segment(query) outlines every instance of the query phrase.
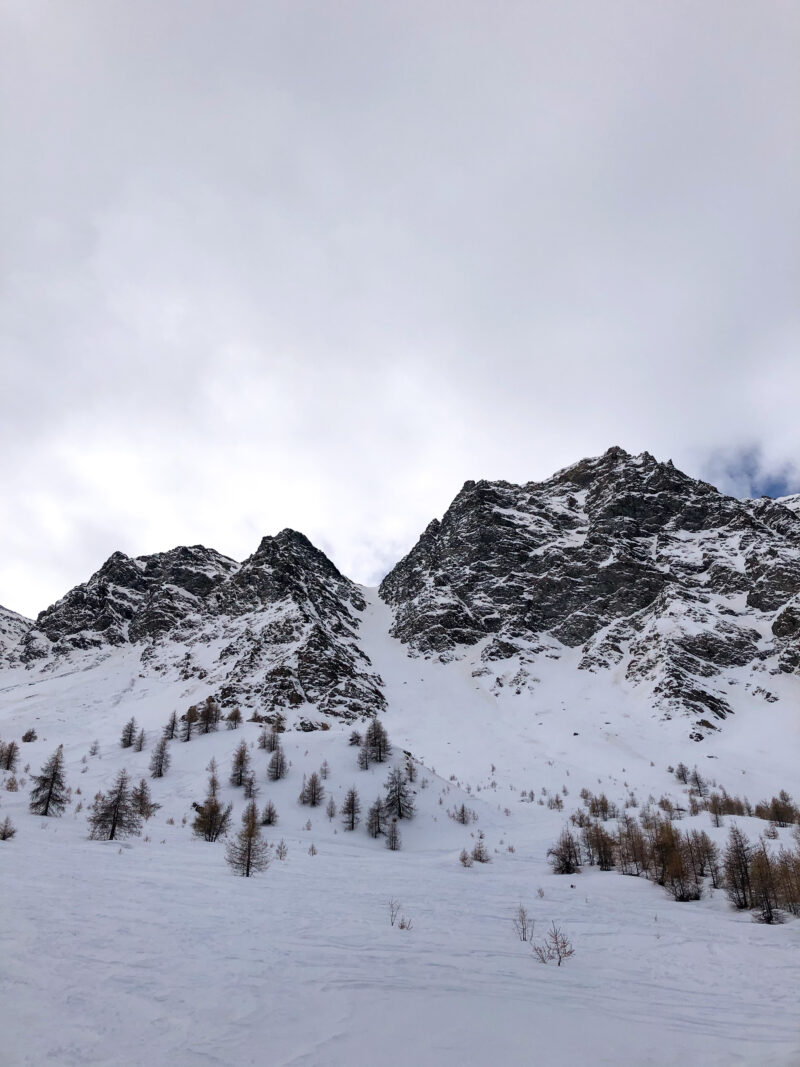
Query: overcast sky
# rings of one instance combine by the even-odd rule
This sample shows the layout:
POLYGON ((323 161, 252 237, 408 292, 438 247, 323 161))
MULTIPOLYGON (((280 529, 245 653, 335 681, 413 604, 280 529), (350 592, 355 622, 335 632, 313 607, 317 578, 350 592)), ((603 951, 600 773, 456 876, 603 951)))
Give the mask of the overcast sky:
POLYGON ((795 0, 673 2, 301 2, 0 0, 0 448, 0 603, 32 616, 94 571, 115 548, 133 555, 199 542, 244 559, 265 533, 300 528, 356 580, 375 583, 469 478, 537 479, 613 444, 648 452, 740 495, 800 490, 800 12, 795 0))

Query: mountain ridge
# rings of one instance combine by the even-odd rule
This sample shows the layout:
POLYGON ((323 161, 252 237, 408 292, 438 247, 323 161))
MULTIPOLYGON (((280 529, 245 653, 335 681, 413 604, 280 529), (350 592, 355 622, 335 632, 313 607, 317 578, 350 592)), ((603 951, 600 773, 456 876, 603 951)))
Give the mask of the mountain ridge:
MULTIPOLYGON (((538 482, 466 481, 441 519, 432 518, 413 547, 380 582, 379 595, 391 610, 390 632, 411 656, 435 657, 444 664, 472 656, 475 676, 492 691, 510 685, 516 692, 536 691, 536 661, 563 658, 566 649, 580 650, 578 670, 615 673, 623 686, 640 688, 659 715, 689 714, 696 741, 712 733, 732 710, 731 687, 743 686, 758 704, 775 700, 769 677, 800 670, 800 498, 738 500, 644 452, 636 457, 614 446, 600 456, 583 459, 538 482)), ((32 620, 0 609, 0 664, 45 672, 77 656, 88 664, 123 646, 138 649, 142 669, 204 679, 224 704, 262 710, 294 710, 307 720, 320 713, 350 720, 386 709, 383 684, 363 647, 360 630, 365 594, 301 533, 287 528, 263 539, 242 563, 200 544, 135 558, 115 551, 94 574, 32 620)))

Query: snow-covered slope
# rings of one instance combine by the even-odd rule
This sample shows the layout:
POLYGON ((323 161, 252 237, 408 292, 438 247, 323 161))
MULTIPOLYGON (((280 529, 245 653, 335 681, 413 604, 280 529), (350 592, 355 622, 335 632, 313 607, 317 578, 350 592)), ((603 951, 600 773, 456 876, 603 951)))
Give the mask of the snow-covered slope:
POLYGON ((786 507, 796 513, 800 513, 800 494, 793 494, 787 496, 775 498, 776 502, 786 507))
MULTIPOLYGON (((587 867, 574 877, 552 874, 546 853, 588 792, 603 793, 623 812, 689 808, 688 790, 669 769, 684 761, 715 789, 756 802, 783 790, 800 797, 800 688, 796 610, 800 518, 782 503, 732 500, 652 459, 613 451, 535 484, 470 483, 378 590, 355 586, 300 534, 283 530, 241 564, 200 546, 134 559, 118 554, 34 622, 0 611, 0 740, 20 745, 16 769, 0 773, 0 824, 9 817, 17 835, 0 843, 0 1062, 20 1064, 262 1064, 325 1067, 435 1063, 447 1067, 554 1065, 795 1067, 800 1061, 800 1024, 796 1006, 800 921, 761 926, 706 883, 701 901, 678 903, 652 882, 587 867), (289 852, 253 879, 234 878, 224 859, 224 845, 191 834, 212 757, 237 830, 246 797, 227 780, 235 747, 248 744, 260 805, 273 801, 279 821, 262 832, 289 852), (286 716, 287 779, 269 782, 257 721, 168 744, 172 762, 164 778, 149 779, 150 758, 166 721, 211 696, 228 709, 286 716), (159 808, 137 839, 88 841, 87 811, 122 767, 148 781, 159 808), (366 810, 382 791, 389 767, 407 768, 412 758, 415 817, 401 821, 402 849, 393 853, 365 833, 366 810), (62 818, 39 818, 27 810, 31 777, 61 744, 72 797, 62 818), (534 941, 555 921, 571 937, 576 954, 560 968, 539 965, 511 927, 520 902, 535 919, 534 941), (298 802, 303 778, 326 765, 325 792, 339 807, 355 785, 363 805, 358 829, 298 802), (390 761, 360 770, 349 733, 376 711, 394 743, 390 761), (119 746, 122 727, 133 716, 146 734, 142 752, 119 746), (463 867, 458 854, 474 847, 482 832, 492 862, 463 867), (412 927, 389 923, 388 900, 397 900, 412 927), (448 816, 463 804, 476 816, 465 826, 448 816)), ((755 842, 769 824, 748 815, 715 822, 704 810, 678 825, 705 831, 722 847, 734 820, 755 842)), ((769 848, 794 847, 791 827, 779 827, 769 848)))
MULTIPOLYGON (((577 670, 580 649, 544 663, 536 692, 491 686, 466 656, 451 662, 408 657, 404 644, 389 635, 391 609, 371 590, 361 590, 360 640, 384 680, 386 726, 394 746, 389 763, 359 770, 348 724, 333 719, 330 730, 282 734, 290 769, 285 781, 269 782, 257 722, 170 744, 171 767, 161 780, 147 777, 153 746, 170 714, 209 694, 208 679, 142 673, 136 645, 115 646, 93 667, 9 671, 0 698, 0 737, 18 739, 33 726, 38 740, 21 745, 18 791, 0 790, 0 820, 9 815, 18 835, 0 844, 0 997, 3 1008, 3 1061, 12 1064, 256 1064, 358 1067, 377 1061, 395 1067, 413 1061, 455 1067, 597 1064, 669 1067, 679 1061, 713 1066, 791 1067, 800 1053, 795 997, 800 921, 773 928, 755 924, 712 889, 696 904, 677 903, 651 882, 591 868, 572 878, 552 874, 545 855, 586 788, 620 803, 666 794, 686 800, 667 764, 698 759, 703 776, 755 800, 782 787, 800 793, 797 706, 784 699, 768 707, 769 717, 734 715, 705 747, 689 741, 680 721, 655 718, 612 675, 577 670), (246 799, 227 781, 233 750, 245 738, 263 806, 270 799, 278 809, 278 824, 263 831, 274 845, 283 839, 289 853, 254 879, 233 878, 221 845, 192 836, 193 802, 203 801, 211 757, 217 760, 222 802, 232 802, 236 827, 246 799), (86 814, 96 790, 106 789, 123 765, 135 779, 145 776, 160 807, 140 837, 118 842, 88 841, 86 814), (381 792, 389 765, 406 766, 406 749, 416 757, 415 816, 401 823, 402 850, 393 853, 363 832, 366 809, 381 792), (63 743, 72 801, 61 819, 42 819, 27 811, 29 776, 63 743), (540 966, 514 932, 511 921, 521 901, 534 917, 536 939, 555 921, 572 939, 576 955, 561 968, 540 966), (347 789, 356 786, 363 806, 357 831, 297 802, 303 777, 327 763, 326 790, 340 809, 347 789), (132 714, 147 733, 143 752, 119 747, 120 730, 132 714), (458 861, 460 849, 473 847, 482 831, 492 862, 466 869, 458 861), (477 819, 465 827, 447 816, 464 803, 477 819), (388 902, 394 899, 412 928, 390 924, 388 902)), ((731 820, 716 830, 704 813, 681 824, 706 829, 722 846, 731 820)), ((745 817, 737 821, 754 840, 765 824, 745 817)))

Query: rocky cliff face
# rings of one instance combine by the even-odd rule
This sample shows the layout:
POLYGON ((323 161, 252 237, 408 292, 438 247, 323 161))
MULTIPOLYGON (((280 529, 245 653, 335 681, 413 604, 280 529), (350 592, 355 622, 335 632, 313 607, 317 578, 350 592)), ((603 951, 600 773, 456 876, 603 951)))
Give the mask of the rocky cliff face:
POLYGON ((143 668, 152 671, 178 670, 184 678, 205 678, 225 705, 239 704, 257 711, 305 707, 350 719, 383 708, 382 686, 357 642, 358 616, 364 605, 359 589, 301 534, 286 529, 275 537, 264 537, 256 552, 241 564, 203 546, 183 547, 159 554, 132 559, 117 551, 87 582, 75 588, 20 632, 4 657, 46 668, 78 653, 95 651, 100 655, 116 646, 140 645, 143 668))
POLYGON ((21 641, 33 625, 32 621, 18 614, 0 606, 0 667, 4 663, 12 664, 19 661, 21 641))
POLYGON ((394 609, 393 634, 407 644, 410 652, 448 660, 478 646, 485 673, 495 672, 500 685, 514 667, 511 684, 523 688, 538 655, 559 656, 566 646, 581 649, 580 667, 586 670, 622 670, 628 682, 651 687, 654 702, 668 715, 679 709, 697 715, 696 737, 731 710, 725 693, 731 683, 748 685, 769 701, 768 671, 796 671, 800 665, 800 516, 783 502, 734 500, 645 453, 636 457, 614 447, 599 458, 581 461, 541 483, 467 482, 442 519, 432 521, 412 551, 384 579, 379 593, 394 609))

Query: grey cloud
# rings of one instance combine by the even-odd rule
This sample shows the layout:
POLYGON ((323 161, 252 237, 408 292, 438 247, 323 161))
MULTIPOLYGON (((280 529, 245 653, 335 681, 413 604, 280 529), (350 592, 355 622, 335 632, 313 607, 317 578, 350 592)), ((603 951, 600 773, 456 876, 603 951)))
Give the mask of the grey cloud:
POLYGON ((343 571, 373 581, 469 477, 537 478, 613 443, 654 453, 738 492, 800 476, 796 411, 800 374, 798 211, 800 19, 787 5, 568 3, 558 5, 210 3, 17 3, 3 5, 2 136, 8 161, 0 177, 3 211, 0 305, 0 439, 4 509, 0 525, 0 603, 34 613, 117 548, 137 553, 200 540, 242 558, 262 534, 292 524, 323 545, 343 571))

